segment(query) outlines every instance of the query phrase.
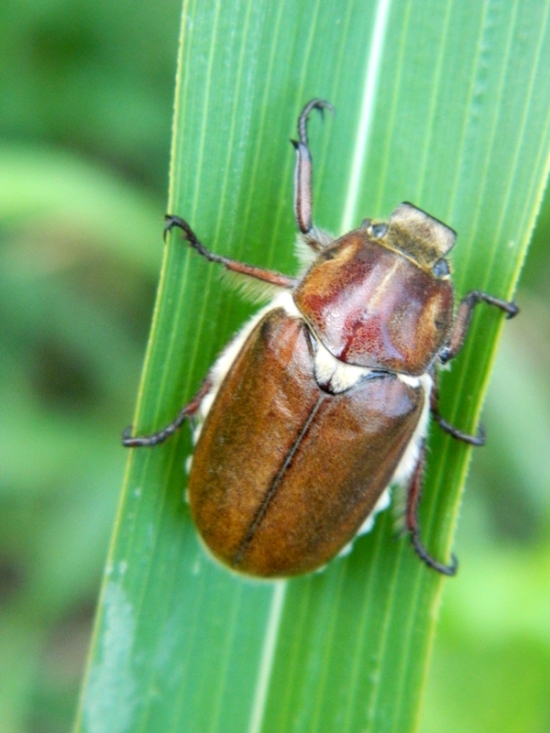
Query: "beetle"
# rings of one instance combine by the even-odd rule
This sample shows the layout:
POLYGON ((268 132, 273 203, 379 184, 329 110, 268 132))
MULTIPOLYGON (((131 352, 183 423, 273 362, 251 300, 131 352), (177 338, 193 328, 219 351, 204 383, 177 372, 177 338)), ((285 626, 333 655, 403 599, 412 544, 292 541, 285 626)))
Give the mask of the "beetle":
POLYGON ((446 565, 432 557, 421 542, 418 514, 426 452, 425 443, 430 414, 449 435, 472 445, 484 444, 483 431, 471 436, 450 425, 439 413, 436 368, 457 356, 463 345, 475 306, 482 301, 503 310, 509 318, 519 313, 516 305, 478 290, 468 292, 454 313, 454 294, 447 255, 456 240, 456 231, 408 202, 400 204, 386 221, 365 219, 360 227, 336 239, 312 225, 312 161, 306 131, 311 110, 333 110, 322 98, 308 101, 299 116, 294 179, 294 211, 300 239, 310 254, 310 264, 299 278, 248 265, 211 252, 201 243, 189 224, 178 216, 167 215, 164 236, 176 228, 198 254, 230 271, 276 287, 277 296, 242 328, 217 359, 196 395, 162 431, 136 438, 127 430, 122 439, 126 447, 155 446, 168 438, 188 419, 194 420, 194 452, 190 469, 188 492, 191 513, 201 538, 213 556, 236 572, 263 578, 294 576, 319 569, 348 547, 356 535, 371 528, 374 514, 389 503, 389 488, 395 484, 406 487, 404 522, 417 555, 431 568, 448 576, 456 573, 456 558, 446 565))

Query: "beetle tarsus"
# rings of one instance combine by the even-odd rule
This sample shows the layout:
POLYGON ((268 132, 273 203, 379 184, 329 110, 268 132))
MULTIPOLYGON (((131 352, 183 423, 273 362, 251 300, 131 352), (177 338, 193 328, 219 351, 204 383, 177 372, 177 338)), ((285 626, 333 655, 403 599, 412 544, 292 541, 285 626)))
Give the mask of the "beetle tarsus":
POLYGON ((451 564, 447 565, 438 561, 432 557, 423 544, 420 538, 420 527, 418 517, 418 509, 421 497, 425 459, 426 449, 424 443, 420 450, 419 456, 408 490, 407 496, 406 519, 406 526, 410 535, 414 550, 427 566, 447 576, 451 576, 456 573, 458 566, 458 562, 454 554, 451 559, 451 564))
POLYGON ((222 256, 216 254, 207 249, 198 238, 188 223, 183 219, 176 215, 167 214, 165 217, 166 223, 164 229, 164 237, 165 241, 168 233, 175 227, 181 229, 184 234, 185 240, 202 256, 211 262, 220 264, 230 271, 243 275, 254 278, 278 287, 291 289, 295 287, 298 281, 294 278, 272 271, 256 267, 222 256))
POLYGON ((212 262, 223 264, 232 262, 227 258, 217 255, 206 248, 200 241, 188 223, 182 218, 176 215, 166 214, 165 217, 166 222, 163 235, 165 242, 168 233, 175 227, 180 229, 184 234, 185 241, 188 241, 192 248, 196 250, 203 257, 212 262))
POLYGON ((133 437, 131 434, 131 428, 127 428, 123 433, 122 438, 122 445, 125 447, 153 447, 163 442, 174 433, 183 422, 183 420, 176 428, 172 424, 163 430, 148 436, 139 436, 133 437))
POLYGON ((291 140, 296 152, 296 159, 294 175, 294 210, 296 222, 300 232, 306 236, 306 242, 315 249, 320 249, 314 237, 309 236, 313 230, 312 217, 312 160, 307 137, 307 125, 309 114, 313 109, 317 109, 323 114, 324 109, 334 110, 330 103, 321 99, 313 99, 305 105, 298 119, 298 141, 291 140))
POLYGON ((453 553, 451 556, 451 562, 449 565, 441 563, 433 558, 428 552, 422 543, 419 536, 418 532, 411 533, 411 538, 414 550, 420 559, 430 568, 438 572, 447 576, 451 576, 455 575, 458 569, 458 559, 453 553))
POLYGON ((473 446, 480 447, 485 445, 486 441, 486 432, 483 424, 479 423, 476 435, 465 433, 448 422, 436 411, 432 409, 432 416, 438 424, 443 430, 454 438, 473 446))
POLYGON ((174 434, 183 424, 187 419, 193 417, 197 412, 203 399, 212 387, 212 382, 209 376, 204 381, 196 395, 182 408, 174 420, 161 430, 148 436, 131 436, 131 427, 126 428, 122 435, 122 445, 125 447, 153 447, 163 442, 174 434))
POLYGON ((187 405, 180 412, 175 420, 163 429, 157 432, 147 436, 131 436, 131 428, 127 428, 123 433, 122 438, 122 445, 125 447, 153 447, 163 442, 174 434, 181 426, 190 413, 186 411, 187 405))
POLYGON ((298 119, 298 132, 299 142, 308 148, 307 125, 309 115, 313 109, 318 109, 323 117, 325 108, 334 114, 334 107, 327 101, 319 98, 315 98, 306 103, 298 119))
POLYGON ((478 425, 477 434, 473 435, 461 431, 442 417, 439 411, 439 392, 437 384, 437 375, 436 371, 433 367, 430 371, 433 381, 433 387, 430 394, 430 411, 434 419, 439 424, 440 428, 456 439, 473 446, 481 446, 485 445, 486 439, 485 427, 481 424, 478 425))
POLYGON ((479 303, 483 302, 496 307, 504 311, 507 315, 508 319, 515 317, 519 312, 519 307, 513 302, 503 300, 495 297, 483 291, 474 290, 467 293, 460 303, 457 311, 449 341, 447 346, 440 351, 439 358, 441 363, 446 363, 455 357, 463 347, 466 336, 470 326, 473 310, 479 303))

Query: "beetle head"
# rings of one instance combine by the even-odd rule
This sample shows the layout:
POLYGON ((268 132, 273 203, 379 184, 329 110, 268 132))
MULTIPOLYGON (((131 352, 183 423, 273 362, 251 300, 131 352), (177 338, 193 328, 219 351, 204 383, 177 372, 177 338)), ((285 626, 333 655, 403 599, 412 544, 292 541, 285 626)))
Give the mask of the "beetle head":
POLYGON ((432 271, 453 246, 456 239, 456 232, 446 225, 408 202, 404 202, 393 211, 387 224, 369 223, 368 228, 369 234, 375 238, 384 238, 381 244, 402 254, 413 261, 423 269, 432 271))

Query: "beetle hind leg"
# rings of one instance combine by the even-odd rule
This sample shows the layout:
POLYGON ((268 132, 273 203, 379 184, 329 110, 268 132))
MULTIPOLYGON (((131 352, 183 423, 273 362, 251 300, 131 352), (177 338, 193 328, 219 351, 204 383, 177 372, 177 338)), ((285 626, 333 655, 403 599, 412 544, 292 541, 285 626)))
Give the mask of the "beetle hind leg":
POLYGON ((130 427, 123 432, 122 439, 122 445, 125 447, 152 447, 161 443, 170 437, 182 426, 186 419, 191 418, 196 414, 199 409, 203 399, 212 387, 212 381, 208 376, 204 381, 196 395, 182 408, 174 420, 161 430, 148 436, 132 436, 130 427))
POLYGON ((418 508, 420 501, 422 490, 422 484, 425 460, 425 445, 422 445, 419 456, 407 493, 406 522, 406 527, 410 534, 412 543, 415 551, 422 561, 429 567, 444 575, 451 576, 455 575, 458 568, 458 560, 453 554, 449 565, 440 562, 433 558, 423 544, 420 537, 420 528, 418 518, 418 508))

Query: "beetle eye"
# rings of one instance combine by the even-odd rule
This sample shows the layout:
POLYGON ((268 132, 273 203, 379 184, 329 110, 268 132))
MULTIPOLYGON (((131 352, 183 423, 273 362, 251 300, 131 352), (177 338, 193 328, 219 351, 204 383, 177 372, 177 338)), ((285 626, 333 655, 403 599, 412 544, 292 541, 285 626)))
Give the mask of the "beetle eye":
POLYGON ((370 233, 373 238, 377 239, 383 237, 386 233, 388 228, 386 224, 375 224, 370 227, 370 233))
POLYGON ((433 266, 432 270, 435 276, 440 277, 446 276, 450 274, 450 271, 448 263, 445 259, 439 259, 433 266))

